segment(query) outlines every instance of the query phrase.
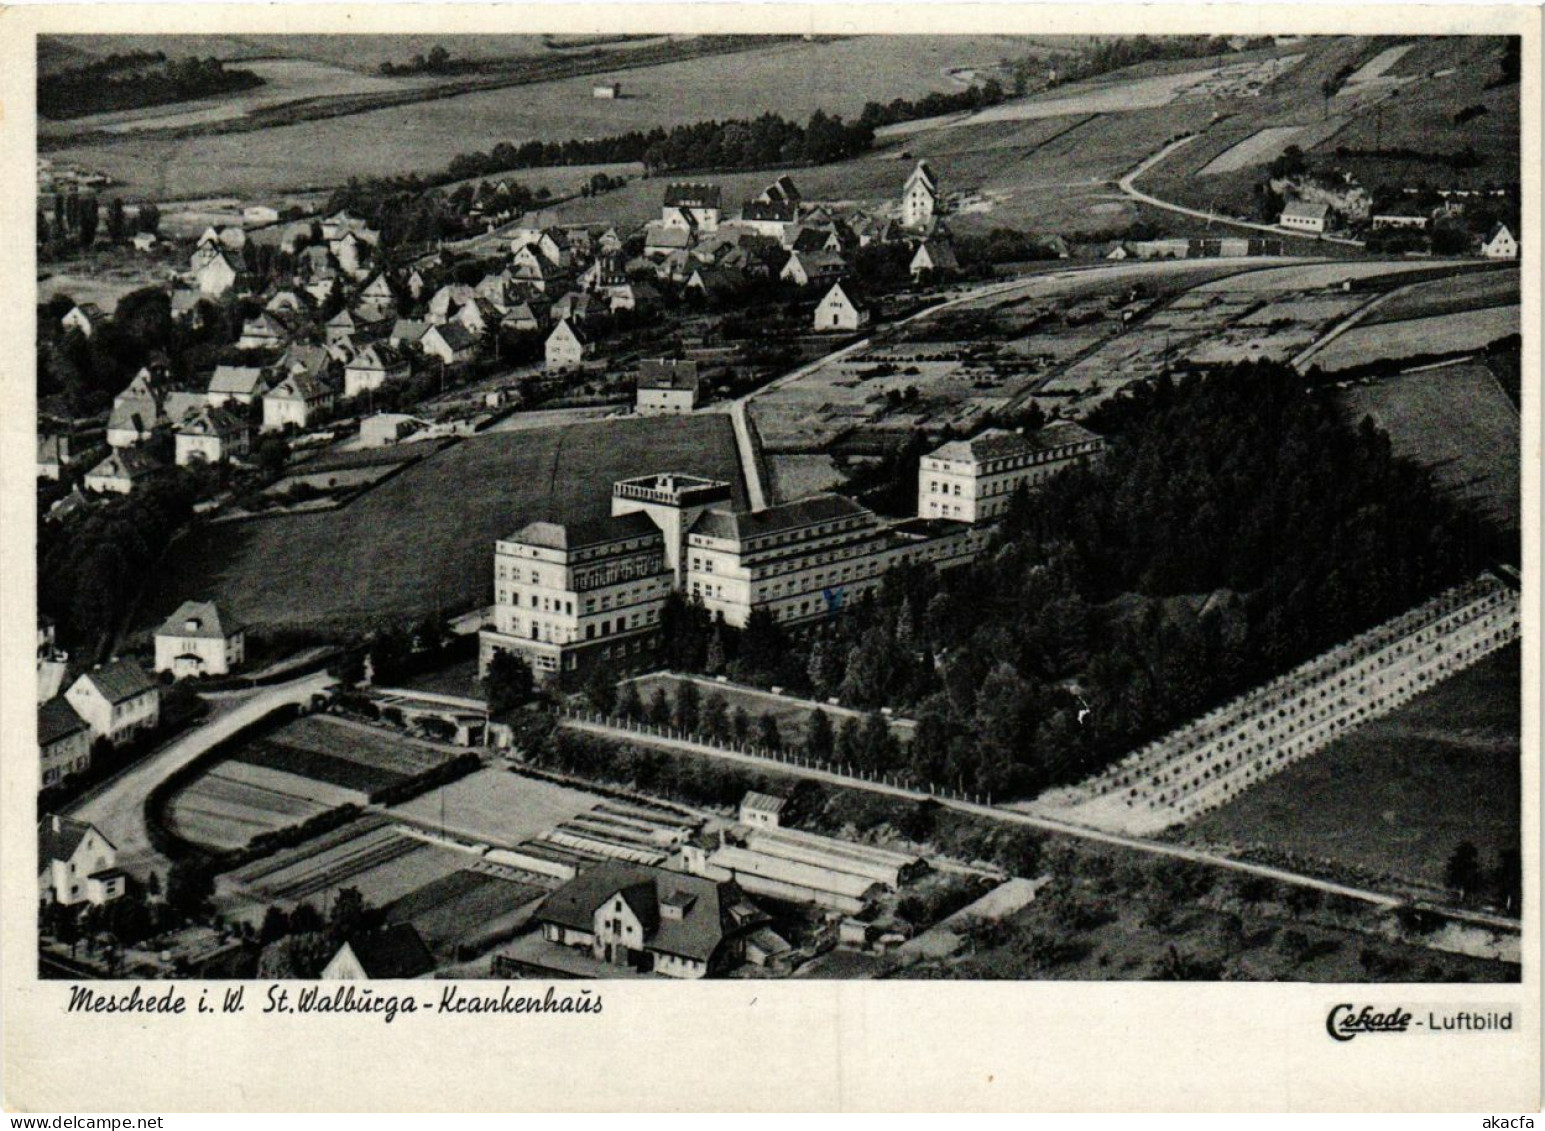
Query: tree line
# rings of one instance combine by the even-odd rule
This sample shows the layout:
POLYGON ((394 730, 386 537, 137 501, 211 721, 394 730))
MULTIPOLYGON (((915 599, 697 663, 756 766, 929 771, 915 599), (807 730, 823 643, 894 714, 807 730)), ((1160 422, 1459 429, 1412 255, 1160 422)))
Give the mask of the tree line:
POLYGON ((162 51, 116 54, 37 77, 38 114, 48 119, 67 119, 102 112, 123 110, 187 100, 254 88, 266 82, 250 69, 226 68, 220 59, 191 57, 170 60, 162 51))

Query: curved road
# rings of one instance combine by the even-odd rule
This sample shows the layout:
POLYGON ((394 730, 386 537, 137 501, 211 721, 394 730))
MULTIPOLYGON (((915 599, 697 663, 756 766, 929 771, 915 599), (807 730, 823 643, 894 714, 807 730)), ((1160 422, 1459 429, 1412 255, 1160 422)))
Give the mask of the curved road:
POLYGON ((1276 226, 1236 219, 1164 201, 1135 188, 1135 180, 1178 150, 1202 135, 1193 134, 1171 143, 1150 156, 1117 181, 1118 188, 1130 198, 1156 208, 1196 218, 1264 232, 1274 236, 1295 238, 1362 248, 1364 244, 1360 241, 1347 238, 1293 231, 1276 226))
POLYGON ((145 822, 144 803, 151 790, 171 773, 196 758, 218 742, 283 704, 308 702, 312 696, 336 681, 324 670, 286 683, 246 693, 245 697, 225 696, 215 705, 213 716, 205 723, 184 734, 78 801, 67 814, 94 825, 118 850, 118 865, 142 879, 153 870, 164 873, 170 862, 151 845, 145 822))

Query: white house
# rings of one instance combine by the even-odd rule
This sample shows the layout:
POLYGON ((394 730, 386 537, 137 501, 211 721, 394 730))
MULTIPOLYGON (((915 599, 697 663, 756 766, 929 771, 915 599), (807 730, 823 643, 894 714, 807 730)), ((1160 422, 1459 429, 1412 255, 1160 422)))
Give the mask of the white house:
POLYGON ((708 183, 672 183, 665 190, 660 222, 665 226, 695 232, 712 232, 718 229, 721 213, 721 191, 719 185, 708 183))
POLYGON ((471 362, 476 357, 478 340, 466 327, 456 321, 442 325, 432 326, 420 340, 420 346, 426 356, 438 358, 446 365, 457 365, 471 362))
POLYGON ((243 663, 245 654, 245 630, 223 614, 213 601, 185 601, 155 632, 155 670, 170 672, 178 678, 205 675, 224 675, 243 663))
POLYGON ((88 725, 63 697, 55 696, 40 704, 38 711, 38 739, 40 763, 40 788, 47 788, 58 783, 68 776, 82 772, 90 766, 91 731, 88 725))
POLYGON ((557 325, 545 341, 545 367, 550 370, 570 368, 582 364, 589 351, 589 339, 569 321, 564 318, 557 325))
POLYGON ((787 805, 787 798, 749 790, 744 796, 739 808, 739 820, 741 824, 754 827, 775 828, 780 827, 781 815, 787 805))
POLYGON ((636 412, 641 415, 689 415, 696 406, 699 393, 698 367, 696 362, 655 359, 647 359, 642 362, 636 385, 636 412))
POLYGON ((1481 253, 1484 257, 1494 259, 1518 259, 1519 249, 1517 240, 1505 224, 1498 223, 1492 229, 1481 245, 1481 253))
POLYGON ((919 243, 909 266, 910 272, 915 282, 926 277, 937 278, 958 273, 960 266, 952 244, 945 240, 930 239, 919 243))
POLYGON ((821 250, 815 251, 796 251, 792 253, 780 272, 780 280, 802 287, 827 283, 841 276, 847 268, 842 256, 836 253, 821 250))
POLYGON ((226 293, 237 286, 243 273, 225 251, 218 251, 196 270, 196 278, 200 294, 211 297, 217 297, 226 293))
POLYGON ((97 328, 107 320, 105 313, 94 303, 77 304, 61 318, 61 324, 65 331, 77 330, 89 338, 97 328))
POLYGON ((130 448, 115 449, 87 473, 83 484, 86 490, 129 494, 136 485, 160 466, 153 457, 130 448))
POLYGON ((149 677, 137 663, 129 660, 117 660, 81 674, 65 693, 66 700, 91 729, 94 738, 104 738, 116 745, 156 726, 159 722, 160 686, 149 677))
POLYGON ((916 229, 928 227, 938 211, 938 182, 927 162, 920 160, 904 184, 902 195, 901 221, 905 227, 916 229))
POLYGON ((1301 200, 1295 200, 1287 203, 1280 215, 1279 221, 1281 228, 1318 234, 1326 231, 1330 212, 1329 205, 1323 202, 1313 202, 1301 200))
POLYGON ((38 825, 39 898, 71 907, 84 902, 99 906, 120 897, 127 891, 127 874, 116 867, 117 851, 114 845, 93 825, 55 814, 47 814, 38 825))
POLYGON ((379 388, 388 380, 406 379, 411 374, 411 365, 406 356, 397 349, 383 343, 375 343, 365 347, 344 368, 344 396, 353 397, 365 391, 379 388))
POLYGON ((849 282, 837 281, 817 305, 813 321, 816 331, 849 331, 859 329, 870 321, 870 309, 849 282))
POLYGON ((250 451, 250 429, 245 417, 230 409, 205 407, 187 416, 178 426, 175 436, 175 461, 178 466, 185 467, 200 463, 217 463, 223 460, 243 458, 250 451))
POLYGON ((304 372, 295 372, 286 377, 262 396, 263 431, 281 431, 291 424, 302 429, 314 423, 332 407, 335 397, 332 387, 304 372))

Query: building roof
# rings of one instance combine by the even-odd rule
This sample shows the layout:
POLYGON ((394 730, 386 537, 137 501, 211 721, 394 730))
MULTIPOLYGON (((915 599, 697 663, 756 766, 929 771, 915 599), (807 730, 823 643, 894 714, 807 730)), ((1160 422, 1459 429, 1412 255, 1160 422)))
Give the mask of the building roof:
POLYGON ((156 689, 157 685, 138 663, 131 660, 117 660, 82 674, 76 682, 86 681, 92 684, 108 703, 116 704, 124 702, 156 689))
POLYGON ((872 518, 872 512, 849 498, 829 493, 816 495, 756 512, 717 510, 706 510, 693 525, 690 532, 715 537, 742 541, 832 520, 868 516, 872 518))
POLYGON ((38 865, 40 870, 49 862, 56 860, 69 860, 87 834, 93 831, 112 847, 111 843, 88 823, 55 814, 46 814, 38 825, 38 865))
POLYGON ((412 924, 404 923, 386 927, 378 931, 357 937, 346 944, 368 977, 374 979, 400 979, 417 977, 434 969, 434 959, 419 932, 412 924))
POLYGON ((764 813, 780 814, 787 804, 787 799, 783 797, 749 790, 741 801, 741 808, 764 813))
POLYGON ((213 394, 256 395, 265 383, 264 371, 261 367, 217 365, 211 376, 207 391, 213 394))
POLYGON ((325 397, 330 391, 322 382, 305 372, 296 372, 289 375, 266 394, 267 397, 283 400, 313 401, 325 397))
POLYGON ((393 340, 415 342, 421 339, 431 326, 427 321, 397 319, 388 336, 393 340))
POLYGON ((664 207, 721 208, 721 188, 715 183, 677 182, 667 185, 664 196, 664 207))
POLYGON ((467 327, 458 322, 451 322, 442 325, 431 327, 424 336, 428 337, 430 333, 434 333, 453 351, 459 351, 475 347, 478 339, 467 327))
POLYGON ((66 700, 61 697, 54 697, 43 703, 38 709, 38 743, 42 748, 89 728, 66 700))
POLYGON ((838 279, 821 300, 823 304, 834 295, 839 293, 846 298, 853 307, 860 310, 865 309, 868 304, 866 299, 851 279, 838 279))
POLYGON ((1490 243, 1496 239, 1501 234, 1506 233, 1511 236, 1510 230, 1505 223, 1499 222, 1493 225, 1485 239, 1484 243, 1490 243))
POLYGON ((741 209, 741 220, 749 221, 792 223, 796 221, 798 213, 797 203, 793 201, 759 201, 747 201, 741 209))
POLYGON ((152 399, 129 398, 120 396, 111 409, 107 425, 109 431, 133 430, 140 433, 148 433, 158 422, 160 414, 156 404, 152 399))
POLYGON ((659 359, 647 359, 641 362, 637 388, 644 389, 696 391, 699 384, 698 366, 696 361, 659 359))
POLYGON ((574 550, 585 547, 652 535, 659 535, 659 529, 645 513, 639 511, 617 516, 610 516, 568 523, 541 521, 530 523, 511 536, 508 541, 557 550, 574 550))
POLYGON ((1312 202, 1304 200, 1295 200, 1287 202, 1282 211, 1281 216, 1308 219, 1325 219, 1329 214, 1329 206, 1322 202, 1312 202))
POLYGON ((766 917, 745 900, 736 884, 651 867, 607 860, 582 873, 549 896, 537 913, 538 920, 586 932, 594 931, 594 914, 608 899, 621 895, 639 918, 645 929, 644 949, 709 962, 727 935, 765 923, 766 917), (680 909, 679 919, 660 914, 661 905, 680 909))
POLYGON ((177 432, 178 436, 208 437, 223 437, 235 435, 248 430, 248 425, 242 418, 222 408, 212 408, 205 406, 183 419, 179 425, 177 432))
POLYGON ((801 195, 795 184, 789 175, 783 174, 762 191, 757 201, 772 203, 782 202, 797 203, 801 199, 801 195))
POLYGON ((223 616, 215 602, 190 600, 184 602, 157 630, 156 635, 190 638, 224 640, 238 632, 239 628, 228 618, 223 616))
POLYGON ((1099 440, 1099 436, 1075 422, 1058 422, 1028 436, 998 428, 991 428, 970 439, 950 441, 928 454, 934 458, 949 460, 978 462, 1057 448, 1073 444, 1099 440))
POLYGON ((121 448, 113 451, 88 472, 88 476, 135 479, 156 470, 160 465, 152 454, 129 448, 121 448))
POLYGON ((686 229, 655 224, 646 225, 646 247, 651 248, 684 249, 691 244, 691 232, 686 229))
POLYGON ((404 361, 403 353, 385 343, 375 342, 364 347, 347 365, 347 369, 390 369, 400 367, 404 361))
POLYGON ((935 269, 957 269, 959 263, 952 243, 946 240, 928 239, 920 244, 913 260, 914 264, 919 257, 925 257, 935 269))

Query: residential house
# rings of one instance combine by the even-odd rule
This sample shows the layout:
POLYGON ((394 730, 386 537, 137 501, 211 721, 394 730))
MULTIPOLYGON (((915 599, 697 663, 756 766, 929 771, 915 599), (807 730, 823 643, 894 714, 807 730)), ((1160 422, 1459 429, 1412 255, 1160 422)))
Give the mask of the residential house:
POLYGON ((121 396, 115 400, 107 422, 106 439, 109 445, 115 449, 130 447, 149 439, 155 427, 164 420, 160 403, 156 399, 144 398, 128 398, 121 396))
POLYGON ((361 289, 358 296, 358 302, 364 307, 377 313, 375 320, 394 315, 397 307, 397 295, 387 275, 377 271, 361 289))
POLYGON ((452 321, 461 307, 474 301, 476 297, 476 291, 473 286, 466 284, 448 284, 439 288, 430 299, 427 308, 427 321, 431 324, 444 324, 452 321))
POLYGON ((364 240, 359 232, 350 231, 345 233, 337 240, 329 242, 328 246, 342 271, 353 277, 360 277, 369 271, 368 263, 372 253, 372 246, 364 240))
POLYGON ((839 280, 830 289, 817 305, 814 316, 814 328, 819 331, 855 331, 868 323, 871 316, 870 308, 851 282, 839 280))
POLYGON ((38 740, 40 760, 40 788, 47 788, 89 768, 91 751, 91 729, 63 697, 52 697, 38 707, 38 740))
POLYGON ((846 271, 846 264, 842 256, 826 251, 802 252, 796 251, 791 253, 779 275, 780 279, 800 287, 823 285, 838 279, 846 271))
POLYGON ((665 226, 693 232, 712 232, 718 229, 721 216, 721 190, 717 184, 681 182, 668 185, 665 190, 660 222, 665 226))
POLYGON ((84 486, 87 491, 110 492, 128 495, 141 481, 160 468, 159 462, 147 454, 130 448, 115 449, 84 476, 84 486))
POLYGON ((924 240, 917 245, 916 251, 908 268, 915 282, 926 279, 937 279, 957 274, 960 268, 953 246, 948 240, 924 240))
POLYGON ((309 314, 314 304, 309 293, 293 288, 282 288, 269 297, 263 308, 267 311, 284 316, 309 314))
POLYGON ((138 251, 147 253, 152 251, 157 247, 159 240, 155 233, 142 231, 134 234, 131 238, 131 244, 138 251))
POLYGON ((927 162, 920 160, 904 184, 901 203, 901 222, 905 228, 920 229, 930 225, 939 211, 939 188, 937 179, 927 162))
POLYGON ((547 370, 561 370, 581 365, 590 351, 589 338, 566 318, 559 321, 545 342, 545 362, 547 370))
POLYGON ((625 281, 606 288, 604 292, 611 311, 629 310, 648 311, 657 309, 663 304, 663 299, 658 289, 647 281, 625 281))
POLYGON ((278 210, 270 206, 257 204, 244 207, 242 214, 243 223, 250 227, 258 227, 278 223, 280 216, 278 210))
POLYGON ((303 429, 314 424, 332 408, 336 397, 333 388, 323 381, 301 371, 289 374, 263 395, 263 431, 281 431, 291 425, 303 429))
POLYGON ((798 205, 802 199, 800 192, 790 176, 786 174, 782 174, 760 192, 754 201, 760 203, 784 203, 798 205))
POLYGON ((321 235, 324 241, 331 242, 338 240, 348 231, 360 232, 368 228, 368 221, 351 213, 345 208, 324 219, 320 222, 321 235))
POLYGON ((703 266, 694 270, 685 283, 684 290, 711 302, 722 302, 732 300, 744 291, 748 284, 745 274, 737 268, 721 266, 703 266))
POLYGON ((82 674, 69 687, 64 696, 70 705, 90 727, 93 736, 117 745, 157 726, 159 722, 160 686, 133 660, 114 660, 82 674))
POLYGON ((70 906, 86 903, 100 906, 124 895, 127 889, 127 873, 116 867, 117 849, 98 829, 88 823, 55 814, 46 814, 38 824, 39 900, 70 906))
POLYGON ((436 963, 418 930, 411 923, 402 923, 360 936, 344 943, 324 967, 319 976, 321 981, 354 980, 390 980, 419 978, 431 973, 436 963))
POLYGON ((61 325, 65 331, 76 330, 86 337, 91 337, 95 330, 109 319, 98 305, 90 302, 74 306, 61 318, 61 325))
POLYGON ((503 312, 489 300, 478 296, 458 309, 454 321, 460 324, 480 340, 485 333, 498 326, 503 316, 503 312))
POLYGON ((407 346, 416 346, 432 324, 426 321, 397 319, 386 337, 387 343, 394 349, 399 350, 407 346))
POLYGON ((669 226, 659 222, 652 221, 645 226, 644 255, 653 258, 669 255, 674 252, 685 252, 692 244, 694 232, 686 227, 669 226))
POLYGON ((478 339, 460 323, 452 322, 445 325, 432 326, 420 340, 420 347, 426 356, 437 358, 446 366, 466 364, 474 360, 477 353, 478 339))
POLYGON ((232 402, 246 406, 253 405, 269 387, 266 369, 253 366, 222 365, 217 365, 211 376, 205 397, 210 407, 221 407, 232 402))
POLYGON ((250 449, 250 428, 243 414, 223 407, 213 408, 207 406, 190 415, 179 424, 175 436, 175 460, 178 466, 189 466, 199 463, 212 463, 245 457, 250 449))
POLYGON ((1331 208, 1326 203, 1301 200, 1294 200, 1287 203, 1280 214, 1279 221, 1281 227, 1292 230, 1320 234, 1326 231, 1331 208))
POLYGON ((596 240, 596 251, 600 254, 617 254, 623 250, 624 242, 616 228, 612 227, 603 232, 596 240))
POLYGON ((408 358, 398 349, 384 343, 374 343, 365 347, 344 367, 344 397, 354 397, 367 390, 379 389, 386 381, 405 379, 411 375, 411 364, 408 358))
POLYGON ((549 316, 555 321, 567 321, 576 325, 580 325, 590 322, 601 314, 605 308, 597 297, 588 292, 568 292, 552 305, 549 316))
POLYGON ((219 297, 234 289, 239 289, 244 277, 244 271, 226 251, 219 251, 195 272, 198 289, 201 294, 210 297, 219 297))
POLYGON ((541 331, 546 323, 544 309, 530 301, 522 301, 512 304, 501 320, 501 328, 524 333, 541 331))
POLYGON ((1517 259, 1519 254, 1519 246, 1516 238, 1504 223, 1496 223, 1481 244, 1480 251, 1483 256, 1490 259, 1517 259))
POLYGON ((155 658, 154 671, 170 672, 178 679, 193 676, 224 675, 243 664, 245 656, 245 630, 222 612, 213 601, 188 601, 184 602, 154 633, 155 658))
POLYGON ((717 880, 641 865, 606 860, 583 872, 548 896, 534 916, 547 942, 586 951, 595 961, 678 978, 695 979, 726 972, 744 962, 746 938, 768 923, 767 916, 751 903, 733 880, 717 880))
POLYGON ((330 345, 338 343, 363 332, 367 325, 365 321, 346 308, 339 311, 324 324, 324 340, 330 345))
POLYGON ((642 362, 636 384, 636 412, 641 415, 681 415, 691 413, 697 405, 699 393, 698 364, 694 361, 678 361, 659 359, 647 359, 642 362))
POLYGON ((279 350, 293 335, 293 330, 285 316, 266 308, 245 322, 236 345, 239 350, 260 349, 279 350))

